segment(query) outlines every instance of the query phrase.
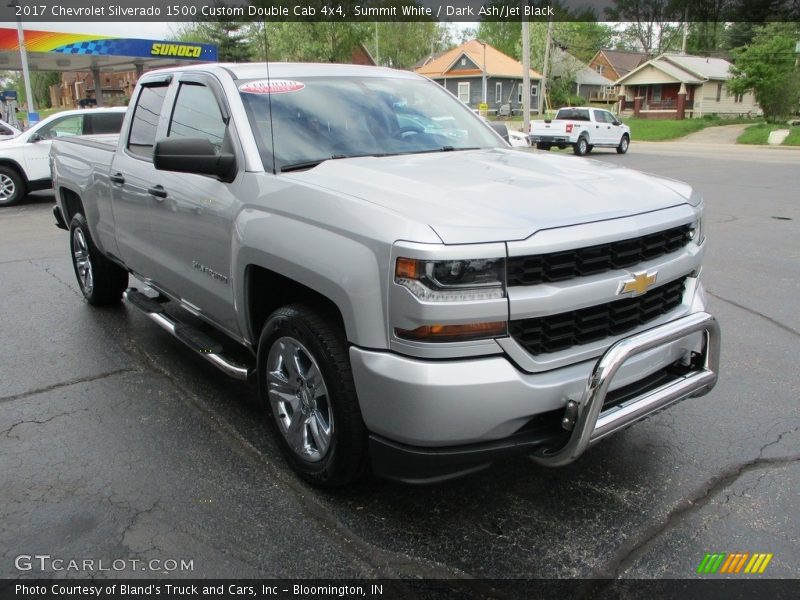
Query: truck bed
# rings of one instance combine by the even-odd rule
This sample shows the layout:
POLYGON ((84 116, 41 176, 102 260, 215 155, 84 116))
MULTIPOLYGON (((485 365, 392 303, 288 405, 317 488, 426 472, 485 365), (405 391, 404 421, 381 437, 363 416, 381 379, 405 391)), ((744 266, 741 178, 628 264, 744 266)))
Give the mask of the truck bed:
POLYGON ((99 134, 95 135, 70 136, 57 138, 58 143, 66 142, 74 144, 82 145, 110 152, 114 152, 116 150, 119 138, 119 134, 99 134))

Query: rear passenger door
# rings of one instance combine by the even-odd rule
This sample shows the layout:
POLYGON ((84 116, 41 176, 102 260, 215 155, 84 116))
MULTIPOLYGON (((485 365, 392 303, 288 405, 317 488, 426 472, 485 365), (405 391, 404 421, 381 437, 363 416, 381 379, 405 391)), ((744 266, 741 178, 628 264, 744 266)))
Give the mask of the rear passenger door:
POLYGON ((241 171, 230 184, 212 176, 160 170, 154 172, 150 183, 160 190, 152 214, 154 253, 158 262, 158 281, 170 292, 184 301, 202 315, 233 334, 237 333, 238 327, 234 310, 231 260, 234 220, 240 208, 237 191, 242 179, 243 156, 238 146, 238 137, 233 130, 224 94, 218 81, 208 74, 181 74, 175 86, 174 101, 163 132, 167 138, 206 138, 218 151, 233 152, 241 171))
POLYGON ((122 132, 125 141, 114 155, 110 173, 110 184, 117 245, 120 256, 128 267, 143 278, 156 279, 156 261, 154 257, 153 239, 151 227, 151 214, 157 199, 150 193, 155 172, 152 159, 154 145, 162 117, 162 113, 170 82, 170 77, 161 77, 143 81, 134 102, 132 117, 126 131, 122 132))
POLYGON ((593 143, 598 144, 608 144, 612 143, 611 131, 611 122, 607 119, 608 112, 603 110, 593 109, 593 114, 595 122, 595 126, 592 132, 593 143))

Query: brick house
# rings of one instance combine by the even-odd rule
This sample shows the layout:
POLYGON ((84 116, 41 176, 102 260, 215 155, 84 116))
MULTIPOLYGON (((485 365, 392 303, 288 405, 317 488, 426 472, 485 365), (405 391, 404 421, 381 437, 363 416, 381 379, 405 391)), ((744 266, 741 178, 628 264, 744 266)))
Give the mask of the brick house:
POLYGON ((739 95, 731 93, 727 86, 732 65, 726 59, 685 55, 663 54, 642 64, 638 67, 615 81, 620 93, 620 113, 625 112, 644 118, 675 118, 679 119, 712 115, 731 116, 761 114, 761 110, 751 92, 739 95))

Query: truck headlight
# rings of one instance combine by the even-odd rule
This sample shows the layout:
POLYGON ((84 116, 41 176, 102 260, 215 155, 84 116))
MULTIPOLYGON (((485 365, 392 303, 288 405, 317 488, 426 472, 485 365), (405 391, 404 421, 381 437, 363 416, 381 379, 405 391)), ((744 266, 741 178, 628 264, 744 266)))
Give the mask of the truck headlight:
POLYGON ((433 302, 453 302, 497 299, 505 297, 505 258, 426 261, 399 257, 396 262, 395 275, 395 282, 404 287, 421 300, 433 302))
POLYGON ((692 225, 689 231, 689 239, 697 245, 701 245, 705 240, 704 224, 703 221, 704 221, 702 213, 701 213, 692 225))

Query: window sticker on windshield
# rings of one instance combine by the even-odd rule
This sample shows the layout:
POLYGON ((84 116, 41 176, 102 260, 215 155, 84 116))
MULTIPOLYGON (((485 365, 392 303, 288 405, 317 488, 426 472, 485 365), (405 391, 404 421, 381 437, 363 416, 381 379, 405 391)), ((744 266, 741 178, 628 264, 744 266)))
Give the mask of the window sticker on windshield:
POLYGON ((244 93, 259 94, 276 94, 300 91, 305 87, 304 83, 297 81, 291 80, 273 79, 269 80, 265 79, 245 83, 239 86, 239 90, 244 93))

